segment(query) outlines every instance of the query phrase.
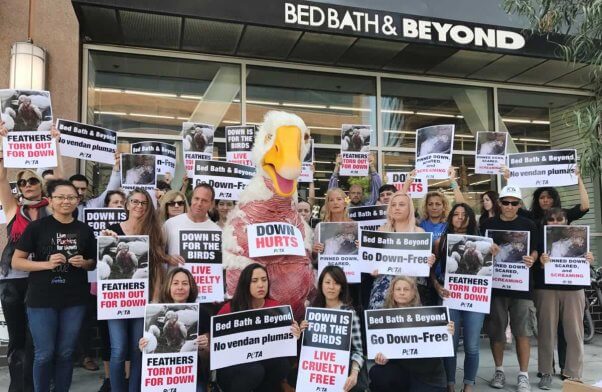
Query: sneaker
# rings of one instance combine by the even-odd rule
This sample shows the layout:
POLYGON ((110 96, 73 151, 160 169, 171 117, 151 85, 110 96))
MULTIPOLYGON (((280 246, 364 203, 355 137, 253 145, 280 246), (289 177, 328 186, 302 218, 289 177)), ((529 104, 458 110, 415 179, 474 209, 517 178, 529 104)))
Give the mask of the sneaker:
POLYGON ((109 378, 105 378, 102 385, 99 390, 98 392, 110 392, 111 390, 111 385, 110 380, 109 378))
POLYGON ((550 374, 542 374, 541 380, 539 382, 538 387, 543 390, 550 390, 551 388, 552 382, 552 378, 550 374))
POLYGON ((489 383, 490 386, 497 389, 501 389, 504 388, 505 382, 505 376, 504 372, 500 370, 496 370, 493 378, 489 383))
POLYGON ((519 375, 517 378, 517 392, 530 392, 531 388, 528 377, 524 375, 519 375))

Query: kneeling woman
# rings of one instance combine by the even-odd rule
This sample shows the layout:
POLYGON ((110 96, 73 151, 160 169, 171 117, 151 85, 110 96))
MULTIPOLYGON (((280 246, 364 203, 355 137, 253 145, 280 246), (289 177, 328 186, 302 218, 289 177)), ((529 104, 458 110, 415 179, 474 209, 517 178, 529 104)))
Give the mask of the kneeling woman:
POLYGON ((96 262, 96 241, 92 230, 86 224, 75 219, 72 214, 78 206, 79 198, 76 188, 69 181, 58 180, 48 183, 47 190, 53 214, 29 223, 17 244, 12 260, 12 268, 30 272, 26 297, 27 313, 31 334, 34 342, 35 352, 33 370, 35 391, 49 391, 51 380, 54 380, 54 391, 59 392, 67 392, 71 384, 73 368, 72 354, 75 349, 86 309, 85 305, 88 292, 87 270, 94 269, 96 262))
MULTIPOLYGON (((447 381, 442 358, 400 359, 394 359, 390 360, 381 353, 377 353, 375 357, 375 364, 370 370, 369 374, 371 382, 370 387, 371 392, 446 392, 447 381)), ((396 308, 421 306, 420 298, 415 280, 409 277, 398 276, 393 279, 386 295, 384 308, 396 308)), ((454 334, 454 324, 450 320, 448 327, 450 333, 454 334)))
MULTIPOLYGON (((198 294, 198 289, 193 276, 187 269, 180 267, 176 267, 169 272, 161 288, 159 302, 163 304, 170 303, 182 304, 187 303, 192 304, 196 303, 198 294)), ((207 376, 201 377, 201 371, 207 366, 203 366, 208 362, 208 339, 210 328, 210 316, 200 304, 199 308, 198 331, 198 336, 196 342, 199 352, 199 356, 204 363, 199 364, 198 368, 197 391, 202 392, 207 390, 206 385, 207 376)), ((149 342, 148 338, 142 337, 139 342, 139 347, 143 353, 149 342)))
MULTIPOLYGON (((252 391, 263 392, 280 391, 282 382, 288 374, 290 367, 288 358, 274 358, 251 363, 231 366, 217 370, 217 380, 219 385, 224 392, 248 392, 252 391)), ((249 265, 242 270, 233 298, 221 308, 218 314, 226 314, 241 311, 272 307, 282 305, 269 297, 269 281, 267 270, 262 265, 255 263, 249 265)), ((301 332, 298 324, 293 320, 291 331, 295 337, 299 338, 301 332)))

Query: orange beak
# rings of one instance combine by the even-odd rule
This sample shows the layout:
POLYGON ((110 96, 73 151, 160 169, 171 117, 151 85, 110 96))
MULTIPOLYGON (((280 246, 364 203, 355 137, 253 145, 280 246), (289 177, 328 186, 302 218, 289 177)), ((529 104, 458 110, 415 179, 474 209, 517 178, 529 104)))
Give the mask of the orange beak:
POLYGON ((276 130, 274 143, 272 147, 264 156, 262 167, 269 176, 273 183, 275 192, 280 196, 287 197, 291 196, 296 192, 297 180, 301 172, 302 165, 299 157, 301 148, 301 130, 295 126, 281 126, 276 130))

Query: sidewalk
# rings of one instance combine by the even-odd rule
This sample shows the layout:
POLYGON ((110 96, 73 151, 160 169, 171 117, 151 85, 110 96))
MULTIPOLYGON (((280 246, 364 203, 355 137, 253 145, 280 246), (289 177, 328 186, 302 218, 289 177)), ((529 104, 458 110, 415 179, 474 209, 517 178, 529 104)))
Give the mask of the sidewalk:
MULTIPOLYGON (((585 345, 584 372, 583 382, 591 384, 602 378, 602 335, 597 335, 591 344, 585 345)), ((79 368, 75 368, 71 392, 96 392, 102 383, 102 371, 92 372, 79 368)), ((488 340, 482 339, 481 346, 480 368, 478 372, 477 391, 497 391, 488 386, 488 382, 494 371, 493 360, 489 350, 488 340)), ((504 366, 506 374, 507 383, 505 391, 515 391, 518 368, 514 348, 506 349, 504 366)), ((537 370, 537 347, 532 347, 531 353, 530 378, 533 391, 539 391, 537 384, 539 380, 536 376, 537 370)), ((8 368, 0 368, 0 385, 7 388, 9 381, 8 368)), ((558 377, 554 377, 551 391, 562 392, 562 382, 558 377)), ((459 352, 457 381, 461 382, 462 376, 463 352, 459 352)), ((460 391, 461 385, 458 384, 456 390, 460 391)))

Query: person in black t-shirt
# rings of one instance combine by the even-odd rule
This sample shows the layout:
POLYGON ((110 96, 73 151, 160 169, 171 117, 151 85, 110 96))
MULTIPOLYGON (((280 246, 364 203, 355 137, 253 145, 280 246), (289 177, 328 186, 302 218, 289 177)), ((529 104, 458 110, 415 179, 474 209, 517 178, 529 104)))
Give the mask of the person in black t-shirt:
POLYGON ((35 350, 33 373, 35 391, 50 391, 50 382, 54 379, 54 391, 59 392, 67 392, 70 387, 73 369, 72 358, 85 313, 85 300, 88 292, 87 271, 95 268, 96 241, 92 229, 82 222, 77 221, 72 215, 77 206, 79 198, 76 188, 69 182, 62 179, 49 182, 47 189, 53 214, 30 223, 18 242, 12 260, 12 265, 14 269, 30 272, 26 300, 30 331, 33 338, 35 350))
MULTIPOLYGON (((529 291, 520 291, 496 289, 492 289, 491 311, 486 321, 487 331, 490 338, 490 344, 496 369, 493 378, 490 382, 490 386, 500 389, 505 386, 505 376, 503 368, 503 362, 505 343, 505 330, 509 320, 512 332, 516 340, 516 347, 520 370, 517 381, 517 392, 526 392, 531 390, 528 377, 528 368, 530 352, 530 337, 533 333, 530 314, 533 304, 530 287, 529 291)), ((487 230, 524 231, 530 231, 530 254, 523 257, 523 261, 527 267, 531 268, 538 255, 537 250, 538 233, 536 225, 530 220, 517 214, 521 204, 522 196, 519 188, 512 186, 505 186, 500 193, 499 202, 501 209, 500 215, 487 220, 481 229, 483 233, 487 230)), ((532 286, 530 278, 528 286, 532 286)))

